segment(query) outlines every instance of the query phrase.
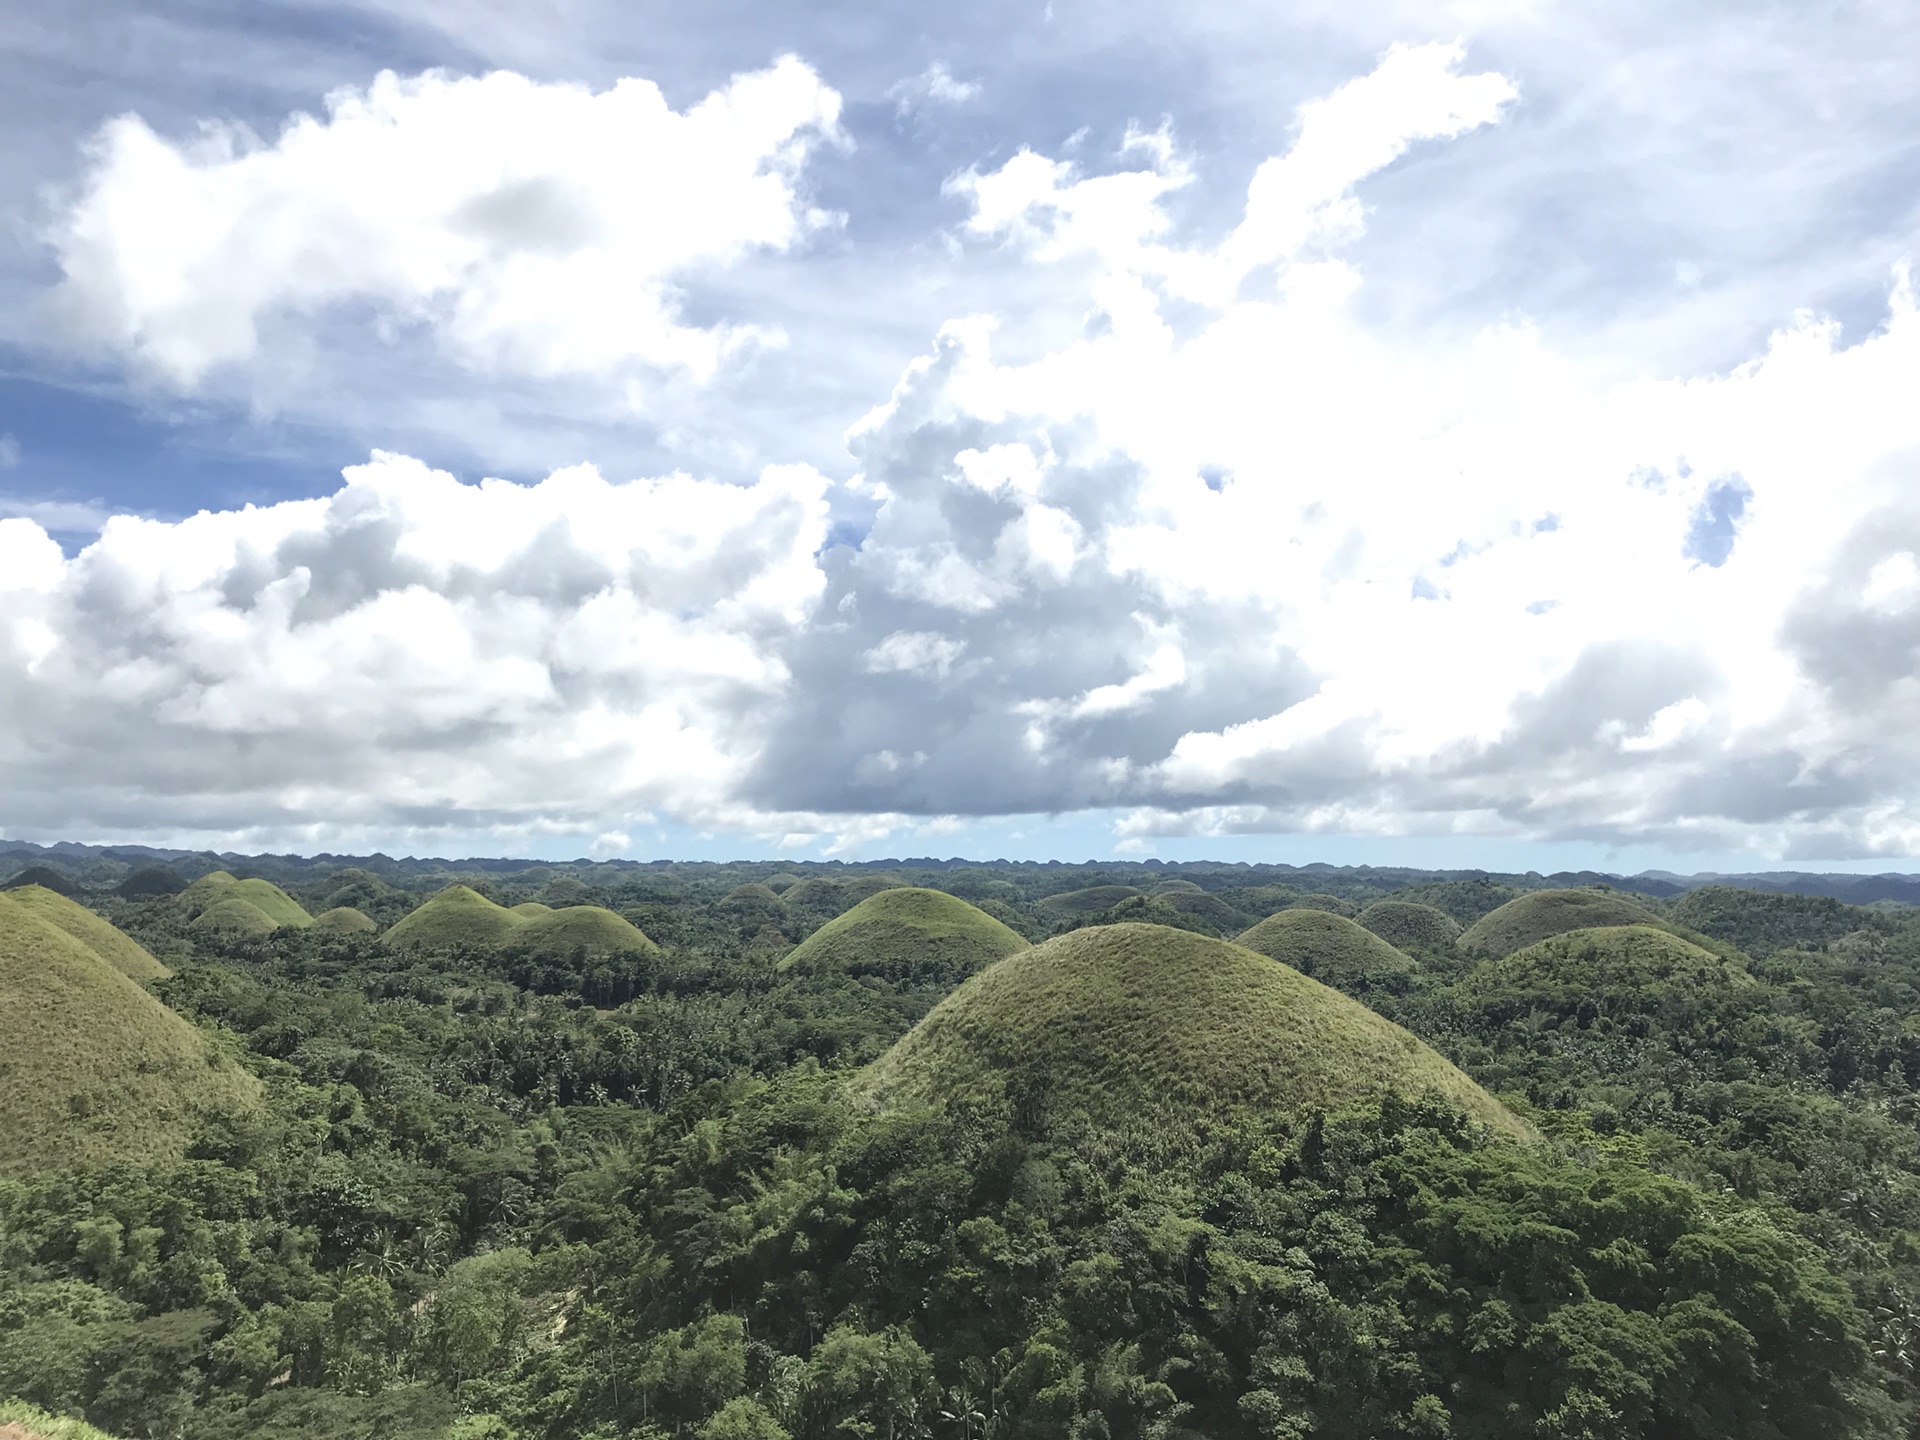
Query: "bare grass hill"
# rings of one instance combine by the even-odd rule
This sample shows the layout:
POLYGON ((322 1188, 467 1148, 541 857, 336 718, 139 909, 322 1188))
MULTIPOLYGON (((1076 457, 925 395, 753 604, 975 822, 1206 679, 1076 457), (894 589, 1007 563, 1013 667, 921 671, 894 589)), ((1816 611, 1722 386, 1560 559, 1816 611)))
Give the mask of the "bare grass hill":
POLYGON ((166 977, 172 972, 142 945, 75 900, 39 886, 30 886, 3 892, 5 902, 18 906, 76 939, 129 978, 142 982, 166 977))
POLYGON ((958 897, 930 889, 901 887, 881 891, 823 925, 779 962, 782 971, 873 975, 896 979, 937 970, 960 978, 1028 947, 1029 942, 1005 924, 958 897))
POLYGON ((1298 1129, 1310 1116, 1374 1104, 1391 1095, 1439 1100, 1515 1140, 1530 1135, 1528 1127, 1432 1048, 1347 996, 1245 947, 1169 927, 1121 924, 1074 931, 990 966, 950 995, 862 1075, 856 1085, 873 1103, 941 1107, 961 1103, 1118 1160, 1172 1169, 1201 1165, 1229 1138, 1298 1129))
POLYGON ((1296 908, 1278 911, 1238 936, 1237 943, 1343 991, 1363 990, 1411 974, 1418 967, 1411 957, 1347 917, 1320 909, 1296 908))
POLYGON ((1575 930, 1612 926, 1647 925, 1670 929, 1666 921, 1638 901, 1619 892, 1589 889, 1551 889, 1524 893, 1480 918, 1459 937, 1459 948, 1472 953, 1501 957, 1556 935, 1575 930))
POLYGON ((258 1108, 259 1090, 254 1078, 215 1050, 203 1034, 82 941, 11 899, 0 899, 0 1175, 43 1169, 52 1161, 83 1162, 108 1158, 152 1162, 180 1156, 204 1123, 240 1118, 258 1108))
POLYGON ((240 900, 252 905, 269 919, 275 928, 286 927, 304 928, 312 924, 313 917, 297 900, 272 882, 258 878, 239 879, 224 870, 217 870, 201 877, 175 896, 175 903, 196 918, 215 905, 227 900, 240 900))

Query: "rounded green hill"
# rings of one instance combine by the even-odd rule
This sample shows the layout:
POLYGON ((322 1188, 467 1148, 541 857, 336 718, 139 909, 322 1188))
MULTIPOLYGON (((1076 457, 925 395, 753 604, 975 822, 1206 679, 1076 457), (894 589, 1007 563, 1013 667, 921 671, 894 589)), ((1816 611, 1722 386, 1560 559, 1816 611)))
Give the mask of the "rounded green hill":
POLYGON ((1754 985, 1753 977, 1739 965, 1663 929, 1641 925, 1590 928, 1564 932, 1495 960, 1484 961, 1467 979, 1464 986, 1488 1004, 1511 1015, 1592 1013, 1615 1014, 1690 1007, 1703 999, 1754 985))
POLYGON ((63 897, 71 897, 77 893, 77 887, 71 877, 61 871, 45 865, 32 865, 14 875, 0 886, 0 892, 33 887, 46 889, 63 897))
POLYGON ((373 934, 378 928, 374 921, 359 909, 348 906, 338 906, 324 912, 315 918, 312 928, 318 933, 332 935, 373 934))
POLYGON ((581 949, 596 957, 632 952, 651 952, 658 948, 650 938, 623 917, 602 907, 581 905, 563 908, 526 919, 505 940, 507 948, 539 955, 568 956, 581 949))
POLYGON ((1217 896, 1203 891, 1167 890, 1162 888, 1156 890, 1149 898, 1181 914, 1199 919, 1225 934, 1232 934, 1246 925, 1248 917, 1217 896))
POLYGON ((1028 942, 1009 927, 965 901, 944 892, 914 887, 882 890, 821 927, 779 962, 782 970, 843 973, 899 978, 930 968, 958 975, 969 974, 1027 947, 1028 942))
POLYGON ((1058 918, 1069 918, 1100 913, 1110 909, 1125 900, 1143 894, 1137 887, 1115 884, 1094 886, 1047 896, 1035 902, 1034 909, 1058 918))
POLYGON ((750 882, 736 887, 725 895, 720 903, 731 906, 781 905, 780 896, 766 884, 750 882))
POLYGON ((264 938, 280 928, 272 918, 247 899, 229 897, 217 901, 200 912, 188 925, 190 931, 227 940, 264 938))
POLYGON ((1372 903, 1358 915, 1357 921, 1363 927, 1398 949, 1451 950, 1463 932, 1460 924, 1444 911, 1426 904, 1388 899, 1372 903))
POLYGON ((1340 896, 1317 892, 1309 892, 1289 897, 1282 908, 1295 909, 1318 910, 1350 918, 1356 914, 1358 907, 1340 896))
POLYGON ((509 907, 509 913, 521 919, 522 921, 554 913, 554 907, 537 901, 525 901, 509 907))
POLYGON ((1609 890, 1554 889, 1528 892, 1486 914, 1463 933, 1457 943, 1461 949, 1498 958, 1558 934, 1575 930, 1610 926, 1645 925, 1667 928, 1659 916, 1626 896, 1609 890))
POLYGON ((777 872, 763 882, 767 888, 778 894, 782 894, 802 882, 799 876, 786 872, 777 872))
POLYGON ((1124 924, 1078 930, 1011 957, 966 981, 865 1072, 856 1087, 876 1103, 942 1106, 962 1099, 1058 1137, 1093 1141, 1111 1158, 1172 1169, 1206 1164, 1223 1141, 1295 1128, 1311 1114, 1372 1105, 1390 1095, 1438 1099, 1514 1139, 1529 1135, 1526 1125, 1418 1038, 1327 986, 1239 945, 1161 926, 1124 924))
POLYGON ((4 901, 24 908, 30 913, 70 935, 133 980, 142 981, 167 977, 172 972, 142 946, 104 919, 73 900, 42 887, 29 886, 4 892, 4 901))
POLYGON ((836 881, 820 877, 812 877, 800 881, 783 892, 781 898, 788 905, 797 910, 841 910, 853 903, 844 886, 836 881))
POLYGON ((52 1156, 81 1163, 111 1158, 147 1163, 180 1156, 203 1121, 238 1117, 258 1108, 258 1082, 213 1050, 198 1030, 73 936, 11 901, 0 901, 0 1174, 44 1169, 52 1156))
POLYGON ((312 924, 312 916, 291 896, 271 882, 258 878, 238 879, 227 871, 213 871, 193 882, 175 897, 175 902, 195 917, 222 901, 239 900, 247 902, 269 918, 275 927, 304 928, 312 924))
POLYGON ((517 915, 462 884, 449 885, 388 929, 382 937, 386 944, 397 949, 442 950, 460 947, 499 947, 522 923, 517 915))
POLYGON ((1296 908, 1279 911, 1239 935, 1238 944, 1342 990, 1363 987, 1411 973, 1417 967, 1410 957, 1349 918, 1321 909, 1296 908))
POLYGON ((1206 893, 1201 886, 1192 881, 1179 878, 1173 878, 1162 881, 1146 893, 1155 898, 1162 898, 1175 893, 1190 894, 1206 893))

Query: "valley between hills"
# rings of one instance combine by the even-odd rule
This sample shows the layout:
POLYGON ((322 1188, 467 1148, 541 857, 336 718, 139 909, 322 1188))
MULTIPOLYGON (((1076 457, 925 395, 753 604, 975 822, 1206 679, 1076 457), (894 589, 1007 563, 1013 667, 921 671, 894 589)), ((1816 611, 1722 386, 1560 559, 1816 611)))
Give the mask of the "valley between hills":
POLYGON ((73 847, 0 859, 0 1440, 678 1440, 1457 1437, 1461 1440, 1823 1440, 1920 1435, 1920 907, 1750 886, 1235 865, 565 864, 120 853, 73 847))

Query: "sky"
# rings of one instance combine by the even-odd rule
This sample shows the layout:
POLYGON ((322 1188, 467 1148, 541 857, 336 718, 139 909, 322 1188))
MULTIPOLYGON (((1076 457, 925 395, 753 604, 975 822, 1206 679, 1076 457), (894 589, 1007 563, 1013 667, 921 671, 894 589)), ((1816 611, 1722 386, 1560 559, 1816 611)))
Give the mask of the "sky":
POLYGON ((405 0, 24 4, 0 18, 0 837, 389 854, 1230 859, 1523 869, 1920 869, 1920 323, 1910 268, 1920 233, 1920 12, 1905 4, 1294 4, 662 5, 405 0))

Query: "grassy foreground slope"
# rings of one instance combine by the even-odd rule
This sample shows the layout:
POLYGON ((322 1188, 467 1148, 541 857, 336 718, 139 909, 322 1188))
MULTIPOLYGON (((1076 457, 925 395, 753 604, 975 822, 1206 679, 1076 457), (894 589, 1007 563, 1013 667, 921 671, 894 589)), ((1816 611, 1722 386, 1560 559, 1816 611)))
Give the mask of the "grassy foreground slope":
POLYGON ((78 902, 40 886, 28 886, 0 893, 0 902, 19 906, 78 940, 120 972, 137 981, 164 978, 172 972, 139 943, 78 902))
POLYGON ((1561 889, 1529 892, 1513 899, 1479 919, 1458 938, 1460 948, 1498 958, 1556 935, 1575 930, 1612 926, 1649 925, 1668 929, 1659 916, 1622 894, 1597 890, 1561 889))
POLYGON ((108 1158, 152 1162, 180 1154, 202 1116, 235 1116, 255 1108, 259 1090, 253 1078, 214 1052, 199 1031, 78 940, 14 903, 0 900, 0 1174, 40 1170, 66 1162, 108 1158))
POLYGON ((0 1440, 114 1440, 106 1433, 75 1419, 54 1415, 19 1400, 0 1399, 0 1440))
POLYGON ((924 967, 942 967, 964 976, 1028 947, 1028 941, 1005 924, 958 897, 929 889, 902 887, 880 891, 822 926, 780 961, 781 970, 901 976, 924 967))
POLYGON ((1395 1095, 1438 1098, 1510 1137, 1525 1137, 1529 1129, 1457 1068, 1412 1035, 1338 992, 1244 947, 1168 927, 1122 924, 1075 931, 1008 958, 968 980, 865 1072, 856 1085, 875 1102, 941 1106, 961 1100, 999 1108, 1017 1122, 1063 1134, 1090 1133, 1115 1157, 1173 1169, 1200 1162, 1227 1134, 1276 1128, 1314 1111, 1339 1112, 1395 1095))
POLYGON ((1338 988, 1407 974, 1416 968, 1414 960, 1349 918, 1328 911, 1302 908, 1279 911, 1241 934, 1235 943, 1338 988))
POLYGON ((446 887, 388 929, 382 938, 390 946, 401 949, 449 949, 462 946, 498 947, 522 922, 521 917, 464 885, 456 884, 446 887))

